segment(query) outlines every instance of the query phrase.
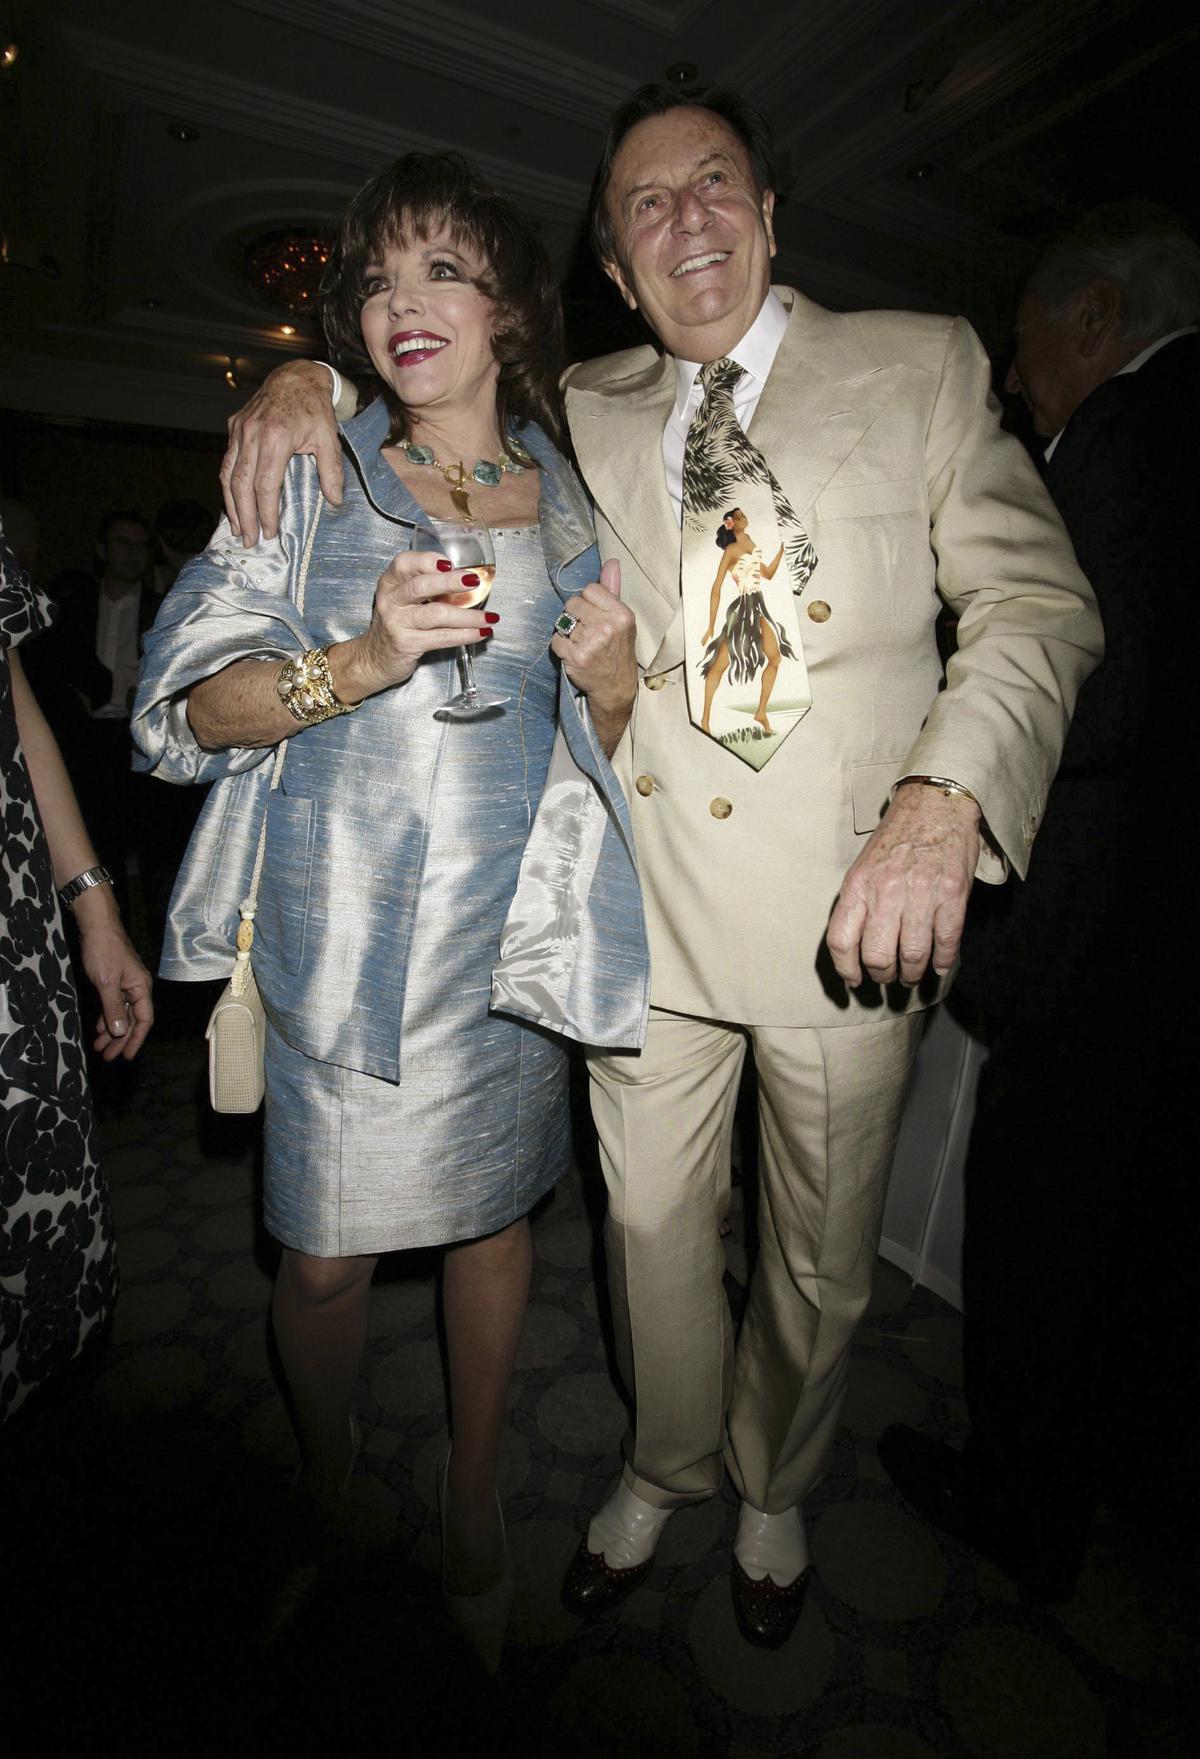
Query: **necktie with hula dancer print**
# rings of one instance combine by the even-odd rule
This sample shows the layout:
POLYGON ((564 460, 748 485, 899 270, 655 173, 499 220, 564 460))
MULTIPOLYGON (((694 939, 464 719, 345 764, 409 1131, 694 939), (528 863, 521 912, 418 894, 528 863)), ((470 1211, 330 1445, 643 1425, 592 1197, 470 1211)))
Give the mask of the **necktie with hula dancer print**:
POLYGON ((770 469, 737 421, 732 393, 743 369, 728 358, 704 365, 700 375, 705 395, 688 431, 683 464, 683 518, 681 570, 689 715, 698 728, 756 769, 761 769, 812 703, 795 595, 804 589, 818 563, 812 543, 770 469))

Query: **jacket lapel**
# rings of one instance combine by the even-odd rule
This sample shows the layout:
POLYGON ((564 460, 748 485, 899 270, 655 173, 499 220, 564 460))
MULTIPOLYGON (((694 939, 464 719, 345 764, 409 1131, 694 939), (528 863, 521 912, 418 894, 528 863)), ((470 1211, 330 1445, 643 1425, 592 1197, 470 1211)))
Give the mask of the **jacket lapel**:
POLYGON ((674 401, 676 377, 673 358, 662 355, 634 377, 596 390, 567 390, 567 402, 572 438, 584 478, 595 504, 661 599, 661 607, 637 606, 639 622, 644 614, 662 621, 673 615, 679 596, 680 534, 666 490, 661 448, 663 431, 674 401))
POLYGON ((790 320, 748 432, 779 481, 798 516, 802 518, 896 392, 907 370, 901 365, 878 367, 867 353, 854 344, 825 311, 789 288, 775 290, 791 307, 790 320))

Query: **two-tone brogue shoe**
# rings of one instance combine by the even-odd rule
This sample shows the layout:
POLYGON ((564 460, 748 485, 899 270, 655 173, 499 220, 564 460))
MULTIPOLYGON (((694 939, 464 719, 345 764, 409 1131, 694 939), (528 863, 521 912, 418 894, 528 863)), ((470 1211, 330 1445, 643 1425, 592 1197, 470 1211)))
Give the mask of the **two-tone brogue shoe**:
POLYGON ((735 1618, 742 1637, 756 1646, 769 1649, 780 1648, 790 1636, 802 1612, 810 1577, 806 1536, 799 1509, 793 1508, 771 1516, 744 1503, 740 1514, 731 1572, 731 1591, 735 1618))
POLYGON ((659 1539, 672 1510, 655 1508, 640 1498, 622 1481, 592 1522, 573 1559, 563 1583, 562 1604, 576 1616, 593 1617, 610 1610, 635 1590, 649 1575, 659 1539))

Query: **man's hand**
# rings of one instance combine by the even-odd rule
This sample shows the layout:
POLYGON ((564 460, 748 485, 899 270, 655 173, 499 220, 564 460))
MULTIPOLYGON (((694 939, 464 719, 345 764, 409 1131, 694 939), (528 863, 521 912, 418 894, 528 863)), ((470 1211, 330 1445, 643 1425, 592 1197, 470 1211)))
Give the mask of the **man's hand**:
POLYGON ((896 981, 915 986, 930 965, 938 978, 947 975, 958 957, 966 908, 981 844, 979 806, 967 795, 946 795, 936 787, 920 783, 901 784, 882 821, 847 874, 825 937, 837 971, 851 989, 859 986, 864 971, 880 985, 896 981))
POLYGON ((559 658, 572 685, 586 695, 592 722, 606 755, 611 756, 630 718, 637 691, 637 670, 635 654, 636 618, 620 599, 620 564, 612 559, 601 566, 599 582, 587 585, 581 594, 571 597, 563 608, 578 620, 569 637, 555 632, 550 643, 551 651, 559 658))
POLYGON ((332 380, 324 367, 309 361, 293 361, 273 370, 249 402, 228 420, 229 444, 219 471, 225 508, 233 531, 250 547, 257 543, 260 532, 267 539, 277 536, 283 477, 293 454, 313 454, 316 459, 322 492, 328 501, 340 506, 343 493, 343 462, 332 401, 332 380))

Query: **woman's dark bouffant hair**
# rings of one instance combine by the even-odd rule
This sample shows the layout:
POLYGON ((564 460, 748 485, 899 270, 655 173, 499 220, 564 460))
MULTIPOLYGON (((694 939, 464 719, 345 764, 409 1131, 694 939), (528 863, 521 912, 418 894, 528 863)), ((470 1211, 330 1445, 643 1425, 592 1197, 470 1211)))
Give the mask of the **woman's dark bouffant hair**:
POLYGON ((471 246, 488 266, 474 284, 497 308, 492 344, 501 368, 497 386, 497 412, 501 433, 535 420, 562 450, 567 446, 558 382, 562 351, 562 320, 559 294, 546 253, 529 224, 514 206, 483 183, 460 155, 410 153, 375 175, 356 194, 342 219, 322 283, 322 322, 334 363, 365 390, 383 395, 392 418, 386 445, 402 442, 409 434, 409 416, 403 401, 378 378, 362 338, 360 323, 366 266, 393 242, 427 238, 447 222, 455 242, 471 246))
POLYGON ((715 539, 717 547, 723 550, 737 541, 737 533, 724 522, 731 519, 739 510, 735 507, 723 515, 722 523, 717 529, 715 539))

